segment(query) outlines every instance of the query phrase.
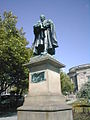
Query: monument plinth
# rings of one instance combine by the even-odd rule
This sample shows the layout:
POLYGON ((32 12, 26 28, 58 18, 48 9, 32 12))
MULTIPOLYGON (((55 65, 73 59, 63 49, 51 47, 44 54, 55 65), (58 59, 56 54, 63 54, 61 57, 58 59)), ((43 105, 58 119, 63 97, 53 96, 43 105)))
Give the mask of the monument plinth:
POLYGON ((60 94, 61 94, 61 90, 60 77, 60 68, 64 67, 64 65, 60 63, 50 55, 48 54, 44 54, 46 55, 40 55, 33 58, 31 58, 31 60, 29 64, 25 64, 28 66, 30 70, 29 79, 30 79, 29 90, 30 95, 48 95, 52 94, 50 95, 57 94, 55 95, 60 94))
POLYGON ((24 64, 30 69, 29 78, 29 91, 28 95, 25 100, 24 104, 22 107, 18 108, 18 120, 37 120, 35 119, 42 120, 56 120, 54 119, 60 120, 58 119, 65 120, 72 120, 72 108, 65 103, 65 99, 61 92, 60 74, 60 68, 64 67, 64 64, 63 64, 59 62, 54 58, 50 55, 48 54, 44 54, 46 55, 41 55, 31 58, 30 62, 28 64, 24 64))

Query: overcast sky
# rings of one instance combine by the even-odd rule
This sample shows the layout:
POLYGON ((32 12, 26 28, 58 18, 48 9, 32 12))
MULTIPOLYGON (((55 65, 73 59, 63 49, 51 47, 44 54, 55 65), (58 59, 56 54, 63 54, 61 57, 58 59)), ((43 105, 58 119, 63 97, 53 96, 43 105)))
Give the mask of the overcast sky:
POLYGON ((20 29, 22 26, 26 34, 25 36, 29 42, 29 44, 30 48, 34 39, 33 30, 33 25, 39 20, 39 16, 42 14, 44 14, 45 15, 47 19, 51 19, 54 22, 56 30, 57 39, 59 46, 56 50, 55 58, 61 62, 66 65, 65 71, 68 72, 69 68, 79 65, 84 64, 90 63, 90 20, 90 0, 0 0, 0 14, 3 14, 4 11, 12 11, 14 15, 15 15, 19 18, 18 19, 17 27, 20 29))

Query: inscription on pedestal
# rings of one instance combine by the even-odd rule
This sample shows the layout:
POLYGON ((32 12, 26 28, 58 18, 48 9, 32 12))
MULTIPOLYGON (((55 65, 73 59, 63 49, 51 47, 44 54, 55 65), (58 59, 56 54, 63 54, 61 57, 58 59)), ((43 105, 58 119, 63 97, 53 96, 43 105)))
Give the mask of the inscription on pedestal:
POLYGON ((36 83, 47 80, 45 78, 45 72, 44 71, 42 72, 38 72, 31 74, 31 81, 32 83, 36 83))

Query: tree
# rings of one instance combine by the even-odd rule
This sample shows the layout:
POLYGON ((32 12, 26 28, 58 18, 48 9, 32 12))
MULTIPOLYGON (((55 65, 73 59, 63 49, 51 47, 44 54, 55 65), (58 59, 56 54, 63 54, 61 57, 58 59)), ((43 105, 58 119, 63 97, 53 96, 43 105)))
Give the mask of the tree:
POLYGON ((8 87, 12 87, 12 86, 16 87, 17 94, 18 93, 22 93, 22 92, 27 86, 28 70, 28 69, 23 66, 23 64, 28 62, 29 61, 31 56, 32 56, 32 49, 28 48, 27 47, 28 43, 25 37, 24 38, 25 32, 24 34, 23 29, 22 27, 19 31, 16 26, 17 22, 17 17, 12 14, 12 12, 4 12, 3 17, 0 16, 0 94, 5 91, 8 87))
POLYGON ((73 82, 72 84, 68 75, 62 71, 60 73, 61 87, 62 92, 65 96, 67 93, 73 92, 74 88, 73 82))
POLYGON ((79 98, 83 98, 90 99, 90 81, 89 81, 83 85, 80 90, 77 94, 78 99, 79 98))

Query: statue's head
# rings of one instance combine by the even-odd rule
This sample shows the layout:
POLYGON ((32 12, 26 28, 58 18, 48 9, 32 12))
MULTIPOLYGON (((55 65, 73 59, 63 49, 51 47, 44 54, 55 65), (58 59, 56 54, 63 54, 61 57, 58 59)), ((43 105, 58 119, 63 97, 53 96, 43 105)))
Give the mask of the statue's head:
POLYGON ((42 23, 45 19, 45 16, 44 15, 40 15, 40 19, 42 23))

